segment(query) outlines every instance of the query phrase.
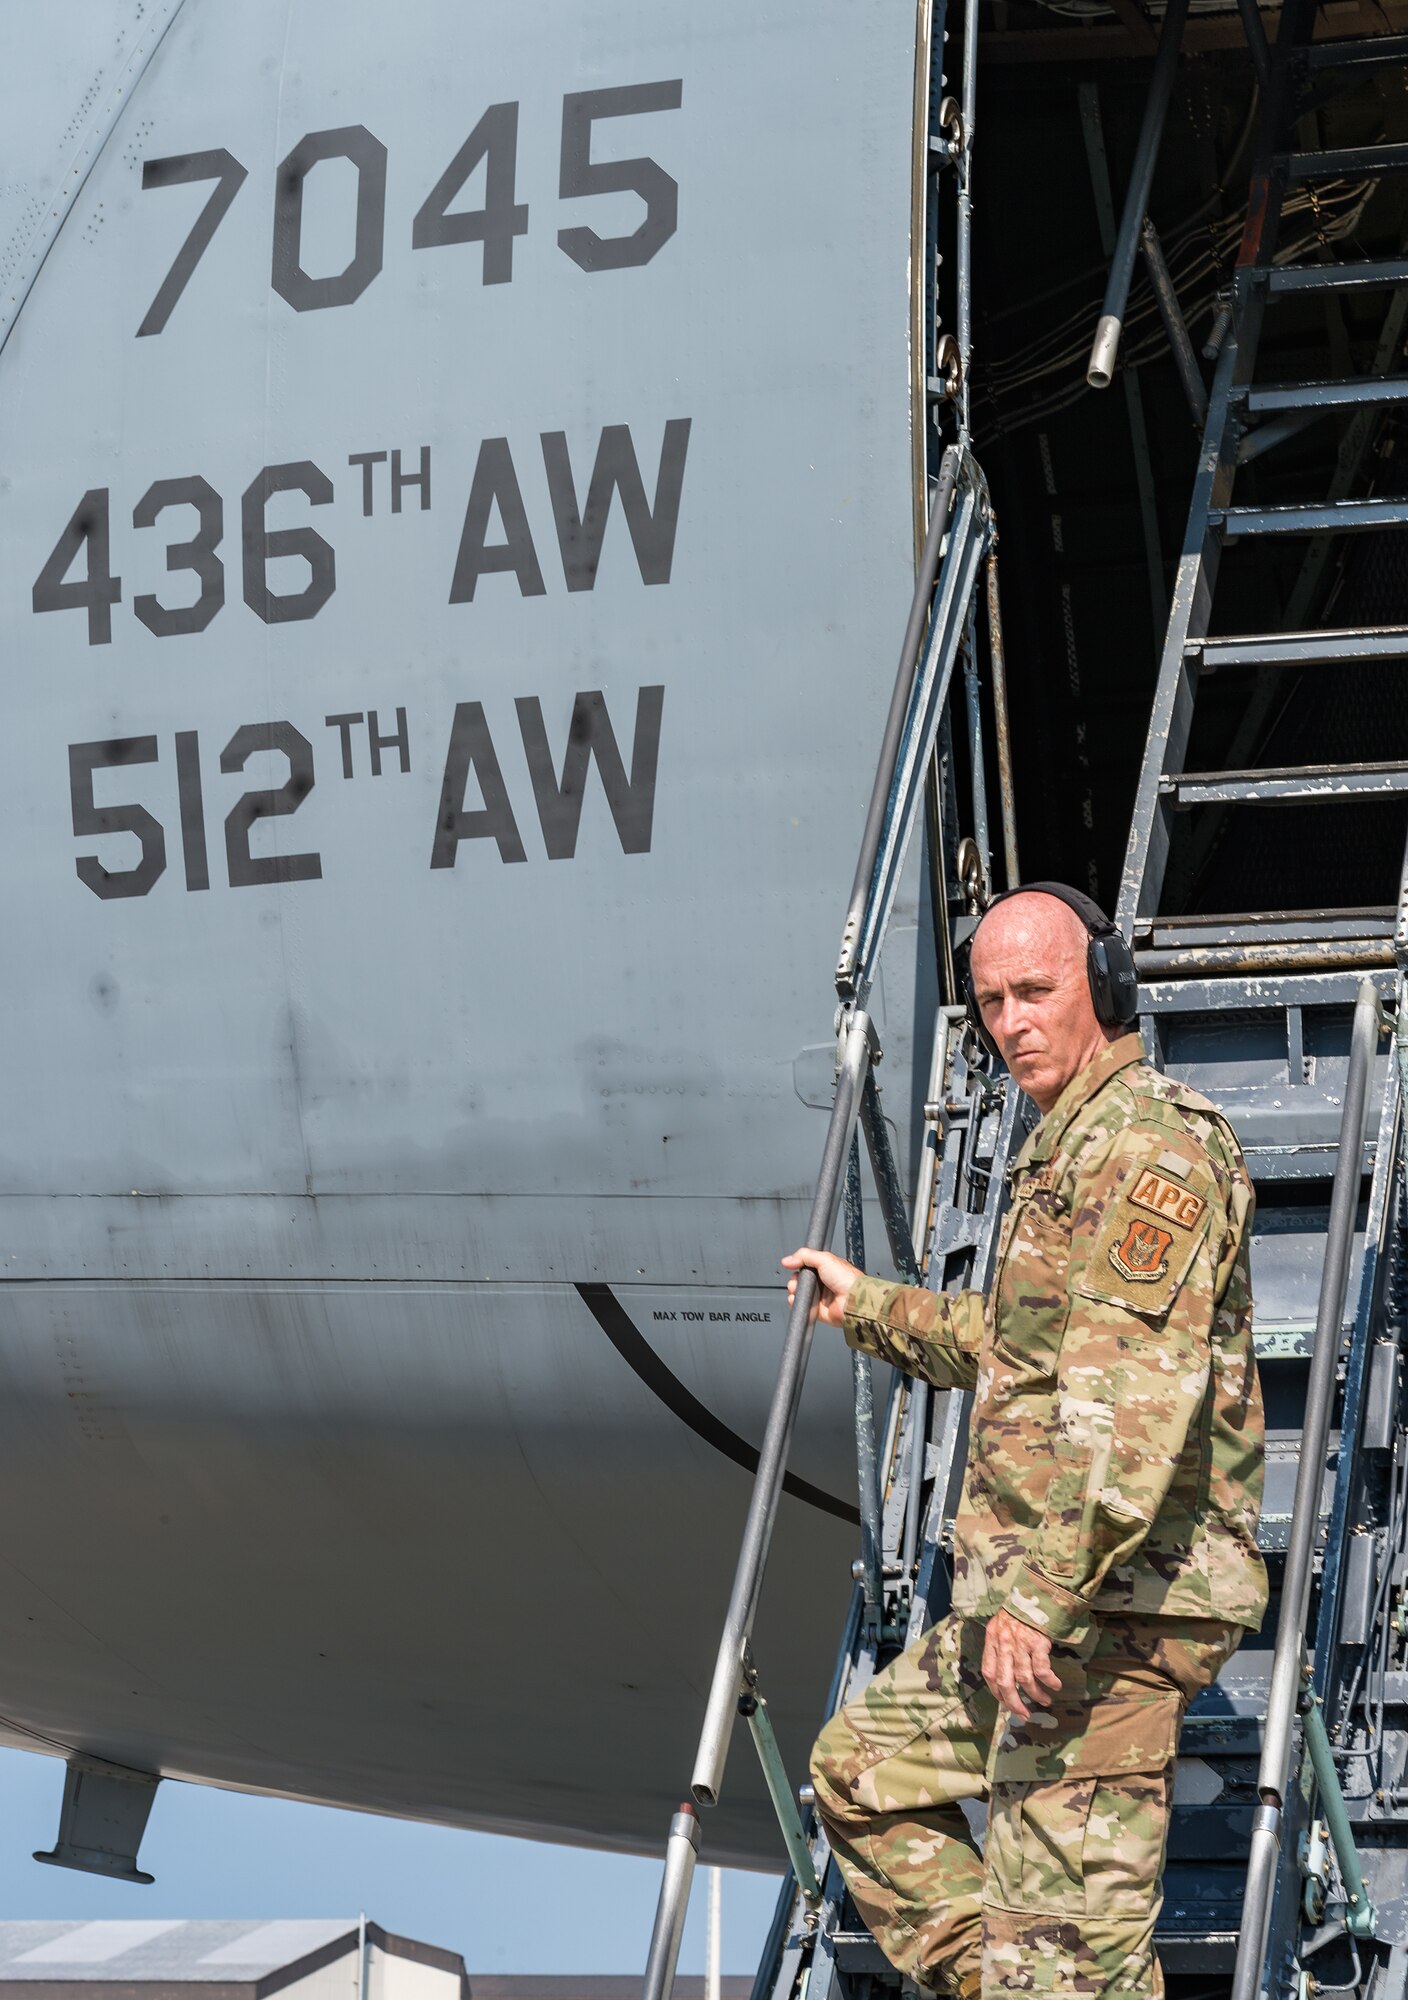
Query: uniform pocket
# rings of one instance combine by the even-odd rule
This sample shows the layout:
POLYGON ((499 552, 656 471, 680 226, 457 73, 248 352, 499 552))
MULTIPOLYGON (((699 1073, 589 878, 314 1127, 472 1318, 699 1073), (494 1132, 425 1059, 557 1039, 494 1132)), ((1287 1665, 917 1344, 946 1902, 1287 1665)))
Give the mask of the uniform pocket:
POLYGON ((1049 1710, 1034 1709, 1031 1721, 1021 1726, 1005 1715, 988 1764, 992 1790, 985 1854, 990 1898, 1009 1910, 1070 1916, 1136 1917, 1153 1909, 1162 1866, 1174 1756, 1183 1706, 1179 1691, 1139 1685, 1109 1688, 1082 1662, 1060 1662, 1063 1686, 1049 1710))
POLYGON ((1082 1848, 1082 1870, 1085 1888, 1085 1914, 1092 1917, 1145 1917, 1154 1914, 1163 1865, 1174 1769, 1169 1763, 1158 1771, 1123 1775, 1097 1781, 1088 1812, 1082 1848))
POLYGON ((993 1788, 985 1847, 988 1899, 1009 1910, 1070 1918, 1147 1918, 1155 1911, 1163 1864, 1172 1782, 1172 1766, 1149 1772, 1080 1776, 1055 1782, 1006 1784, 993 1788))
POLYGON ((1069 1311, 1067 1279, 1071 1239, 1069 1206, 1050 1189, 1037 1188, 1026 1198, 1016 1216, 995 1289, 994 1350, 1019 1376, 1033 1381, 1054 1378, 1069 1311))
POLYGON ((1112 1685, 1093 1659, 1082 1659, 1058 1650, 1052 1662, 1063 1683, 1049 1707, 1033 1706, 1029 1721, 1019 1724, 1004 1710, 989 1758, 988 1775, 992 1784, 1053 1783, 1076 1777, 1099 1777, 1161 1768, 1173 1760, 1184 1703, 1177 1688, 1119 1681, 1112 1685))
POLYGON ((1055 1783, 1012 1783, 993 1787, 985 1839, 986 1899, 1011 1910, 1068 1916, 1085 1914, 1084 1852, 1087 1826, 1097 1781, 1093 1777, 1055 1783))

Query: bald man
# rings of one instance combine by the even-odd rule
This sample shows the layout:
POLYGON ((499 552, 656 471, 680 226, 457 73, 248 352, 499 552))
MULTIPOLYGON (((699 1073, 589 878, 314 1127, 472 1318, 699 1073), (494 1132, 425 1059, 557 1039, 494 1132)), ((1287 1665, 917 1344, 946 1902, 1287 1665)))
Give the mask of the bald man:
POLYGON ((856 1905, 892 1962, 921 1983, 968 2000, 1031 1992, 1144 1999, 1164 1992, 1154 1944, 1175 1752, 1183 1711, 1265 1613, 1266 1575, 1254 1540, 1262 1487, 1263 1423, 1251 1332, 1248 1237, 1254 1198, 1236 1139, 1214 1106, 1146 1064, 1138 1034, 1101 1025, 1091 989, 1087 923, 1058 896, 1032 890, 1001 899, 979 925, 970 957, 973 994, 987 1032, 1042 1117, 1017 1157, 989 1293, 938 1294, 876 1281, 828 1252, 796 1251, 784 1266, 818 1271, 821 1320, 843 1329, 849 1345, 941 1387, 974 1391, 966 1478, 954 1536, 952 1611, 828 1723, 812 1756, 817 1805, 856 1905), (961 1801, 989 1800, 983 1854, 970 1836, 961 1801))

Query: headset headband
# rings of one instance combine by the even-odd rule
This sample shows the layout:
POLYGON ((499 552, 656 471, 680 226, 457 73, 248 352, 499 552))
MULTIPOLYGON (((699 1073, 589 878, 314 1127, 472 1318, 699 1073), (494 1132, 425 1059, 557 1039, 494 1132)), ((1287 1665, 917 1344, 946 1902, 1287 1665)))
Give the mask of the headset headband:
POLYGON ((990 900, 974 931, 974 936, 983 919, 999 904, 1015 896, 1027 894, 1043 894, 1062 902, 1079 917, 1091 937, 1108 936, 1118 928, 1093 899, 1068 885, 1049 881, 1036 881, 1008 889, 990 900))

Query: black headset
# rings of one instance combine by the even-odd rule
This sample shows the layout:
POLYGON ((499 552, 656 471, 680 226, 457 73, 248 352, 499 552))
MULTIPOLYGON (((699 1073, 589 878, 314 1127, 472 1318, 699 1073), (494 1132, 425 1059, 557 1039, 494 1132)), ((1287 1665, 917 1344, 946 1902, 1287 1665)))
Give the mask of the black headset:
MULTIPOLYGON (((1130 1026, 1138 1013, 1138 981, 1131 948, 1118 928, 1091 898, 1064 884, 1040 881, 1020 885, 991 899, 982 917, 1001 903, 1018 894, 1039 893, 1055 898, 1074 911, 1088 931, 1087 971, 1094 1013, 1103 1026, 1130 1026)), ((1001 1055, 983 1023, 972 981, 971 948, 982 918, 969 940, 962 971, 962 984, 969 1022, 984 1047, 994 1056, 1001 1055)))

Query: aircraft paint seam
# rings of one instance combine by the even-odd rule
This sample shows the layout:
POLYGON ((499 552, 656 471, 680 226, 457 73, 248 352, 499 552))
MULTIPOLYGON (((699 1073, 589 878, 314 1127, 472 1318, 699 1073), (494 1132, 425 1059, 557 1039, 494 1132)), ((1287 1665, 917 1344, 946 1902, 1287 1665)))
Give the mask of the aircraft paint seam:
MULTIPOLYGON (((750 1472, 756 1472, 760 1454, 694 1396, 644 1338, 607 1283, 580 1282, 575 1287, 605 1335, 640 1380, 685 1424, 722 1454, 750 1472)), ((789 1472, 784 1475, 783 1491, 816 1508, 858 1526, 858 1509, 789 1472)))
POLYGON ((0 305, 0 351, 3 349, 43 265, 114 130, 121 115, 185 1, 169 0, 169 10, 164 20, 158 15, 148 29, 149 45, 145 49, 139 37, 98 120, 80 140, 78 151, 65 173, 33 248, 27 276, 22 271, 9 301, 0 305))

